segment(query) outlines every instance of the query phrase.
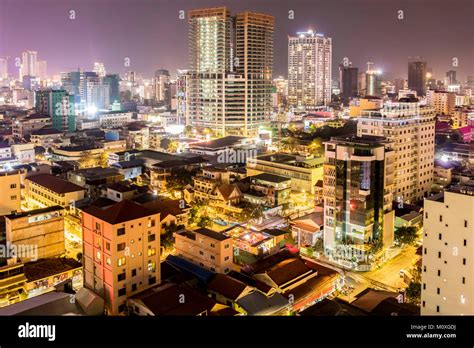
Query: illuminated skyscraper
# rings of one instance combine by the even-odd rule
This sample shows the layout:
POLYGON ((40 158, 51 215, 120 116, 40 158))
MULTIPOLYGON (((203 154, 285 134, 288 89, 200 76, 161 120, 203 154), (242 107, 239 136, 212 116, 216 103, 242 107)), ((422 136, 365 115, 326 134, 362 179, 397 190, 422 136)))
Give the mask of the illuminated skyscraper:
POLYGON ((374 63, 370 62, 367 63, 368 67, 368 68, 365 75, 366 79, 366 96, 372 96, 381 97, 382 95, 382 74, 379 70, 375 70, 373 67, 374 63))
POLYGON ((154 97, 156 101, 164 106, 169 107, 171 106, 171 102, 170 79, 170 75, 168 70, 160 69, 155 72, 155 76, 153 80, 154 97))
POLYGON ((100 77, 105 77, 106 75, 106 71, 104 63, 98 62, 94 62, 94 66, 93 71, 94 72, 100 77))
POLYGON ((0 56, 0 80, 3 79, 7 79, 8 77, 8 62, 7 58, 1 58, 0 56))
POLYGON ((358 96, 358 69, 349 65, 345 67, 342 63, 339 67, 339 74, 341 95, 344 105, 348 105, 351 98, 358 96))
POLYGON ((271 107, 274 17, 264 14, 249 12, 242 12, 231 18, 228 8, 223 7, 216 8, 193 10, 189 12, 190 66, 187 88, 187 119, 194 128, 209 128, 217 135, 235 135, 252 136, 257 135, 259 127, 269 122, 271 107))
POLYGON ((307 32, 298 32, 296 37, 289 37, 288 50, 288 101, 289 105, 300 108, 311 109, 319 105, 327 105, 331 100, 332 39, 316 33, 311 30, 307 32))
POLYGON ((74 97, 70 95, 64 90, 45 90, 36 92, 36 111, 42 114, 46 114, 51 117, 52 127, 62 131, 73 132, 76 130, 75 120, 74 97))
POLYGON ((188 111, 187 87, 188 83, 189 73, 187 70, 178 70, 176 82, 176 109, 178 124, 183 124, 187 125, 191 124, 190 120, 188 119, 189 115, 188 111))
POLYGON ((418 96, 426 96, 426 84, 427 64, 425 61, 421 61, 419 57, 414 58, 410 60, 408 64, 408 88, 416 91, 418 96))
POLYGON ((22 76, 37 76, 37 52, 35 51, 26 51, 22 53, 22 61, 21 72, 22 76))
POLYGON ((334 137, 325 145, 324 184, 324 247, 326 255, 333 261, 347 267, 359 270, 369 270, 376 260, 382 257, 384 249, 393 245, 394 215, 392 208, 392 188, 394 177, 394 160, 395 154, 390 145, 383 137, 366 136, 362 137, 352 136, 334 137))

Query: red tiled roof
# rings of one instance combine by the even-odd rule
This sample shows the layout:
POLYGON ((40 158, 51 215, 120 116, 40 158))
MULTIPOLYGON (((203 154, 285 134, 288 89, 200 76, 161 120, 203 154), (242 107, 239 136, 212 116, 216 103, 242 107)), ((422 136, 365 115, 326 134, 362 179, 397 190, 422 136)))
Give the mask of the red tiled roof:
POLYGON ((269 269, 266 273, 272 280, 276 284, 279 286, 287 283, 311 270, 302 260, 296 258, 294 259, 288 259, 281 262, 269 269))
POLYGON ((247 286, 246 284, 236 279, 226 275, 222 274, 216 274, 215 276, 208 285, 208 289, 218 293, 234 301, 238 299, 238 298, 246 288, 247 286))
POLYGON ((120 223, 137 219, 150 216, 157 214, 149 209, 144 207, 141 205, 128 200, 124 200, 113 205, 106 207, 102 209, 94 206, 90 206, 84 209, 84 212, 109 223, 114 225, 120 223))

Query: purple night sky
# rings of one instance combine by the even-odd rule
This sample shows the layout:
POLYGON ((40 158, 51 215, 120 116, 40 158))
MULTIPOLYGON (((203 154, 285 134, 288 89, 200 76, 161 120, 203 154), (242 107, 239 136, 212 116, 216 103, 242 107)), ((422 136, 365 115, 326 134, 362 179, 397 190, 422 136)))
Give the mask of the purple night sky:
MULTIPOLYGON (((93 61, 103 61, 109 73, 119 73, 132 69, 149 78, 156 69, 165 68, 175 75, 175 69, 187 69, 187 21, 178 19, 179 10, 227 5, 233 14, 243 10, 251 10, 273 14, 276 18, 274 76, 287 74, 287 35, 311 28, 333 38, 333 74, 337 73, 337 64, 347 56, 359 70, 365 70, 367 61, 375 61, 375 67, 387 73, 388 78, 407 77, 407 56, 423 56, 433 70, 436 78, 443 78, 446 71, 452 69, 451 61, 453 57, 459 58, 458 78, 463 80, 468 75, 474 75, 474 0, 293 0, 289 1, 271 0, 236 0, 232 1, 194 0, 0 0, 0 56, 20 57, 21 52, 28 49, 38 51, 39 58, 47 60, 49 74, 73 70, 80 66, 91 70, 93 61), (125 68, 123 64, 125 56, 131 58, 131 68, 125 68), (76 20, 69 20, 69 10, 76 10, 76 20), (288 10, 295 10, 295 20, 288 20, 288 10), (403 10, 405 18, 400 21, 397 17, 397 10, 403 10)), ((10 73, 15 73, 12 58, 10 73)))

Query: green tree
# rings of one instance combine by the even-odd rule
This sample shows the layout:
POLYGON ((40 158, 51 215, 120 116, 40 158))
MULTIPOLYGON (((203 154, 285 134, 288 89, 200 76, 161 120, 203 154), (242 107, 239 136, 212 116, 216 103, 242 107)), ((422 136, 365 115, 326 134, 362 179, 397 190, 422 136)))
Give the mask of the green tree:
POLYGON ((411 226, 405 226, 398 228, 395 232, 395 239, 398 244, 402 244, 411 245, 416 241, 417 235, 417 230, 415 227, 411 226))
POLYGON ((108 157, 109 157, 108 153, 104 152, 99 155, 99 157, 98 162, 99 166, 104 168, 108 167, 108 157))
POLYGON ((322 139, 316 138, 312 140, 308 147, 310 153, 315 156, 321 156, 324 152, 323 146, 321 140, 322 139))
POLYGON ((166 250, 172 249, 174 245, 174 238, 173 233, 183 228, 185 226, 172 224, 168 226, 165 226, 164 231, 165 232, 160 235, 160 245, 166 250))
POLYGON ((319 253, 324 252, 324 243, 323 238, 318 238, 314 246, 314 250, 319 252, 321 252, 319 253))
POLYGON ((197 224, 197 226, 201 228, 205 228, 211 226, 213 223, 212 219, 210 217, 206 216, 201 216, 197 224))
POLYGON ((408 286, 406 290, 406 294, 407 302, 414 304, 419 305, 421 296, 421 283, 419 282, 411 282, 409 286, 408 286))
POLYGON ((247 221, 260 219, 263 215, 263 206, 261 205, 251 203, 247 203, 242 207, 242 211, 239 215, 239 220, 242 221, 246 222, 247 221))
POLYGON ((171 191, 174 190, 182 191, 187 185, 191 185, 193 182, 192 178, 194 174, 184 169, 180 169, 176 171, 171 175, 171 176, 167 178, 167 189, 171 191))

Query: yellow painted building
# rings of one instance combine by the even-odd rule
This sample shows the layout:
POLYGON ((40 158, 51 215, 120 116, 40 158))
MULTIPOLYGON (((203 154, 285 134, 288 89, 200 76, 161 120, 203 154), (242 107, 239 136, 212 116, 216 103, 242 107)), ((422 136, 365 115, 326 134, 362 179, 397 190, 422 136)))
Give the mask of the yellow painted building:
POLYGON ((5 215, 13 213, 21 210, 21 171, 12 171, 8 172, 0 172, 0 191, 2 195, 2 199, 0 201, 0 215, 5 215))
POLYGON ((185 230, 178 231, 174 234, 176 255, 181 257, 195 264, 214 272, 221 273, 227 273, 232 270, 233 260, 233 243, 232 238, 223 234, 205 228, 201 228, 195 231, 185 230))
POLYGON ((73 202, 83 199, 85 196, 85 189, 79 186, 49 174, 40 174, 26 178, 25 183, 25 193, 27 204, 31 209, 49 207, 57 205, 63 207, 67 207, 73 202))
POLYGON ((51 207, 13 214, 5 216, 6 228, 6 238, 7 242, 17 247, 17 254, 23 253, 17 256, 21 258, 22 262, 35 261, 39 259, 54 257, 59 257, 65 253, 64 234, 64 209, 58 205, 51 207))

